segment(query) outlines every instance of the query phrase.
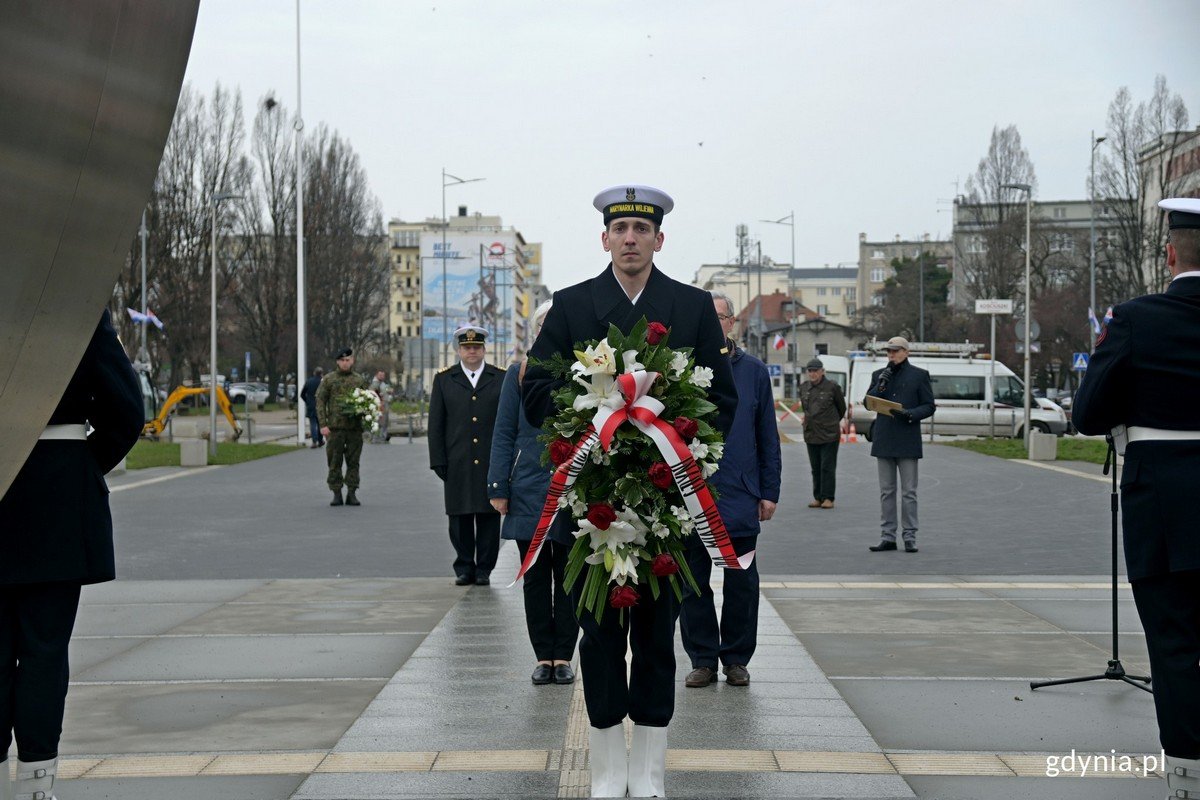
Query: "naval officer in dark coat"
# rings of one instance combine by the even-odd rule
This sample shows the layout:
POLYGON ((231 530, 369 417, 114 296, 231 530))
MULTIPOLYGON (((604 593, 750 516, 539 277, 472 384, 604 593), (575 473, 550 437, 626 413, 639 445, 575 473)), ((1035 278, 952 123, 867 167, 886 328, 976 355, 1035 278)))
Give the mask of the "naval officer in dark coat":
POLYGON ((487 481, 493 431, 505 372, 485 361, 486 329, 466 325, 453 333, 461 361, 443 369, 435 376, 431 392, 428 423, 430 466, 444 484, 445 509, 449 519, 449 537, 457 554, 453 565, 457 585, 488 585, 498 556, 501 515, 489 504, 487 481))
POLYGON ((1124 544, 1128 576, 1146 636, 1161 743, 1165 753, 1169 795, 1200 797, 1200 524, 1197 520, 1195 495, 1200 475, 1200 414, 1195 403, 1200 396, 1200 199, 1168 199, 1158 204, 1169 211, 1167 264, 1173 278, 1164 294, 1148 295, 1117 305, 1092 357, 1074 402, 1073 423, 1082 434, 1105 434, 1117 426, 1126 426, 1127 446, 1121 483, 1124 544))
MULTIPOLYGON (((556 293, 541 332, 530 351, 531 361, 550 358, 555 352, 572 361, 575 343, 605 338, 610 322, 626 333, 642 317, 669 327, 671 347, 692 347, 696 363, 714 370, 708 398, 718 407, 717 425, 723 434, 729 431, 738 399, 723 334, 709 293, 668 278, 653 265, 654 255, 663 245, 662 219, 674 206, 668 194, 650 187, 625 185, 605 190, 595 197, 594 205, 603 215, 605 228, 601 235, 602 248, 611 255, 611 263, 596 277, 556 293)), ((608 612, 599 625, 589 613, 579 618, 583 634, 580 650, 585 699, 591 725, 590 740, 593 796, 663 796, 667 726, 673 716, 675 663, 673 642, 679 607, 672 592, 664 590, 656 602, 647 589, 624 616, 608 612), (633 738, 628 762, 621 722, 627 715, 634 721, 633 738), (627 644, 632 648, 632 672, 627 681, 625 662, 627 644)), ((523 398, 529 423, 539 427, 553 411, 551 392, 560 385, 543 367, 529 367, 523 387, 523 398)), ((555 539, 570 545, 569 521, 560 517, 554 532, 555 539)), ((583 581, 575 584, 573 601, 577 606, 583 581)))
POLYGON ((899 525, 906 553, 917 553, 918 505, 917 501, 918 463, 923 456, 919 421, 935 414, 935 405, 929 372, 908 362, 909 343, 904 337, 896 336, 888 340, 886 347, 889 364, 873 373, 867 397, 874 396, 900 404, 902 408, 887 414, 877 414, 871 433, 871 456, 876 457, 881 497, 881 542, 868 548, 873 552, 897 550, 896 536, 898 528, 896 494, 899 483, 901 497, 899 525))
POLYGON ((136 442, 144 424, 144 408, 138 379, 105 310, 84 354, 37 444, 0 502, 0 795, 4 795, 9 779, 7 753, 15 734, 18 761, 15 797, 52 797, 69 675, 68 650, 82 585, 113 580, 115 576, 112 524, 104 475, 119 463, 136 442))

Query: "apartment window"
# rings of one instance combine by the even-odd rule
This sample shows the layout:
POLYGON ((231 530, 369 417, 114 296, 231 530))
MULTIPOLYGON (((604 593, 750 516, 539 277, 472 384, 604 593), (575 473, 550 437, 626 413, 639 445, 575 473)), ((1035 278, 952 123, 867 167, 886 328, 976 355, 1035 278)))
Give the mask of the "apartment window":
POLYGON ((828 316, 828 305, 822 304, 818 304, 816 308, 817 313, 822 316, 828 316))
POLYGON ((822 297, 827 295, 827 287, 819 287, 817 290, 817 296, 822 297))
POLYGON ((885 259, 885 254, 883 250, 877 250, 872 251, 872 259, 885 259))
POLYGON ((986 252, 986 245, 983 236, 979 234, 976 234, 966 237, 966 251, 969 253, 977 254, 986 252))
POLYGON ((841 296, 842 292, 842 287, 832 287, 831 291, 833 296, 841 296))
POLYGON ((1069 233, 1055 233, 1050 236, 1049 243, 1049 249, 1051 252, 1074 253, 1074 239, 1069 233))
POLYGON ((846 289, 845 296, 847 301, 852 301, 856 300, 856 288, 851 287, 846 289))
POLYGON ((870 273, 870 281, 873 283, 881 283, 886 280, 884 268, 873 268, 870 273))
POLYGON ((1055 207, 1053 210, 1053 218, 1058 219, 1066 219, 1066 209, 1062 207, 1055 207))
POLYGON ((847 315, 853 317, 857 311, 857 306, 853 303, 847 303, 846 305, 847 315))
POLYGON ((872 297, 872 305, 876 307, 883 307, 885 303, 884 302, 884 296, 881 294, 877 294, 872 297))
POLYGON ((396 312, 399 313, 403 310, 402 307, 402 303, 397 301, 396 306, 396 312))

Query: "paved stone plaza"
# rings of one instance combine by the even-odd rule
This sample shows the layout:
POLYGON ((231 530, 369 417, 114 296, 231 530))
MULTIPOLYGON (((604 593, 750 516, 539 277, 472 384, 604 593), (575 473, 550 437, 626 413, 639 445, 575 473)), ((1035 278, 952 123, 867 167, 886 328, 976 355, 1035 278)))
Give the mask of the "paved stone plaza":
MULTIPOLYGON (((120 581, 86 589, 75 638, 59 798, 239 798, 578 797, 587 795, 586 721, 580 685, 534 687, 519 587, 453 587, 439 487, 420 439, 364 448, 362 508, 328 508, 323 451, 304 451, 227 468, 142 470, 111 479, 120 581)), ((980 798, 1157 798, 1164 793, 1159 780, 1071 769, 1047 778, 1047 758, 1098 754, 1139 757, 1159 753, 1150 695, 1110 680, 1030 692, 1030 679, 1102 673, 1110 654, 1108 482, 1093 465, 1010 462, 928 445, 921 475, 921 553, 868 553, 879 534, 875 465, 863 443, 842 448, 836 510, 807 510, 809 475, 803 447, 785 445, 784 501, 759 543, 764 600, 751 687, 682 688, 687 662, 680 647, 676 717, 670 732, 668 791, 675 797, 980 798)), ((1143 639, 1127 586, 1121 589, 1121 658, 1131 673, 1147 671, 1143 639)), ((496 577, 516 573, 516 549, 506 543, 496 577)))

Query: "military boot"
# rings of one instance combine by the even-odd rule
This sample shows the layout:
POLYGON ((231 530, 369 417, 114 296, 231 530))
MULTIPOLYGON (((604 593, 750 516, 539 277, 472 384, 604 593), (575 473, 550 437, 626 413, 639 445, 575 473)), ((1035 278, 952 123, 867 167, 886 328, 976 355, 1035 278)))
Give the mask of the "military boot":
POLYGON ((349 489, 344 503, 349 506, 359 506, 361 505, 356 496, 356 490, 353 488, 349 489))
POLYGON ((1200 798, 1200 760, 1178 758, 1167 755, 1164 772, 1168 791, 1167 800, 1174 798, 1200 798))
POLYGON ((334 495, 333 499, 330 503, 330 506, 341 506, 344 504, 341 489, 336 489, 338 490, 334 490, 334 495))
POLYGON ((16 778, 13 794, 15 800, 55 800, 53 792, 57 769, 58 758, 35 762, 26 762, 18 759, 16 778))

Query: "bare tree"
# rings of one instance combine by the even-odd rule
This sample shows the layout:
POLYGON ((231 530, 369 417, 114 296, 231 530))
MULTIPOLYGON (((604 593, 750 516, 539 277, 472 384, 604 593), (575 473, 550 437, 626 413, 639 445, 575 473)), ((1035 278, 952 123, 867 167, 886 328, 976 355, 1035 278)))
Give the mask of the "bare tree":
POLYGON ((1109 106, 1107 135, 1109 146, 1098 151, 1095 194, 1101 209, 1100 216, 1106 232, 1101 236, 1097 264, 1099 288, 1108 305, 1157 290, 1166 282, 1167 270, 1161 253, 1165 238, 1165 221, 1155 202, 1170 194, 1171 166, 1188 125, 1188 112, 1182 98, 1168 89, 1166 78, 1159 74, 1151 100, 1134 105, 1129 88, 1121 87, 1109 106))
POLYGON ((388 301, 389 269, 387 259, 387 242, 378 201, 369 191, 366 175, 354 150, 336 133, 321 124, 305 143, 305 185, 304 189, 307 296, 309 307, 309 346, 324 355, 345 346, 359 350, 378 351, 386 349, 386 324, 382 322, 388 301))
POLYGON ((948 258, 940 258, 933 252, 925 251, 918 257, 895 258, 890 263, 894 273, 887 280, 882 291, 883 304, 870 306, 865 312, 873 330, 900 331, 915 341, 920 335, 922 283, 921 276, 924 272, 924 341, 956 341, 965 335, 964 323, 947 304, 951 273, 948 267, 948 258))
POLYGON ((259 104, 251 135, 251 149, 254 172, 251 197, 243 206, 244 251, 232 277, 230 299, 237 310, 238 330, 247 348, 257 352, 268 385, 273 386, 295 362, 296 287, 295 274, 295 174, 290 121, 284 108, 269 96, 259 104))
POLYGON ((994 127, 986 156, 980 160, 976 172, 966 180, 965 200, 956 206, 956 226, 965 233, 968 245, 957 254, 962 261, 962 274, 966 281, 968 293, 974 297, 1016 297, 1023 280, 1023 253, 1025 205, 1018 192, 1003 187, 1007 184, 1028 184, 1034 194, 1037 184, 1033 164, 1024 148, 1016 125, 1004 128, 994 127))

